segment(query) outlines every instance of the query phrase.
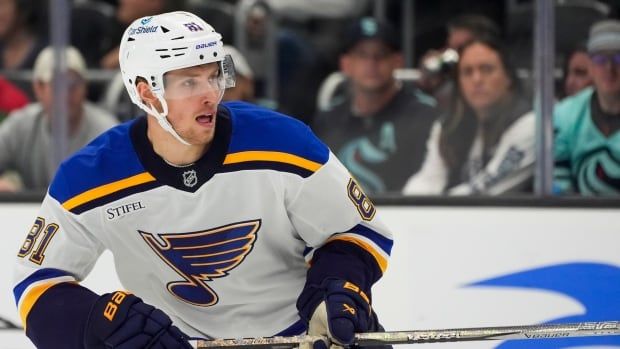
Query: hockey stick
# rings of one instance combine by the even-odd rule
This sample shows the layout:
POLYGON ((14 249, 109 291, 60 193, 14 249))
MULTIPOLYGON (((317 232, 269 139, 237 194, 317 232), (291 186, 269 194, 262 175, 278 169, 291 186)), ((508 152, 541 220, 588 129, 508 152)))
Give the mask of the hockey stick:
MULTIPOLYGON (((545 339, 592 336, 620 335, 620 321, 605 321, 603 322, 590 322, 520 326, 492 327, 464 328, 429 330, 397 331, 391 332, 360 333, 355 335, 355 345, 360 346, 449 342, 495 340, 538 339, 545 339)), ((194 341, 195 348, 223 349, 271 348, 284 349, 297 347, 301 344, 311 344, 324 338, 320 336, 299 335, 301 336, 233 339, 202 340, 194 341)))

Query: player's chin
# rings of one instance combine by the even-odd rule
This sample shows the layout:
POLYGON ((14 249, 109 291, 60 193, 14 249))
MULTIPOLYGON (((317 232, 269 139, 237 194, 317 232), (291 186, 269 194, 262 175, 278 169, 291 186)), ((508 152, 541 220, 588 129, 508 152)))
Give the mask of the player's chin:
POLYGON ((209 144, 213 141, 214 137, 214 130, 212 129, 203 129, 198 132, 193 132, 192 135, 188 137, 188 140, 190 144, 195 145, 205 145, 209 144))

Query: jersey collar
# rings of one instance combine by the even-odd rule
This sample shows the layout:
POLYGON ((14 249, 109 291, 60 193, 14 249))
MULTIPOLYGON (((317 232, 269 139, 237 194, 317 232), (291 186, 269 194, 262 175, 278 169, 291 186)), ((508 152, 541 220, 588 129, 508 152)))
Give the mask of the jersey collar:
POLYGON ((194 192, 198 189, 220 171, 229 146, 231 136, 232 126, 229 114, 226 108, 218 108, 217 116, 217 120, 213 142, 208 151, 199 159, 194 164, 184 167, 175 167, 165 162, 159 155, 154 152, 152 145, 148 139, 147 134, 147 116, 139 119, 131 126, 130 135, 133 145, 140 161, 144 167, 157 181, 180 190, 190 192, 194 192))

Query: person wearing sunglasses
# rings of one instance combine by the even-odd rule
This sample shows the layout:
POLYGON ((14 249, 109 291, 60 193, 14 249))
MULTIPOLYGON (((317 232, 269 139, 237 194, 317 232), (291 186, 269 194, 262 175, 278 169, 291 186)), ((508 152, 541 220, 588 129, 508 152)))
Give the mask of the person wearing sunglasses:
POLYGON ((555 166, 554 173, 554 191, 559 194, 604 195, 620 195, 620 20, 613 19, 597 22, 591 27, 587 48, 591 60, 590 71, 594 86, 560 102, 554 110, 554 130, 555 134, 554 149, 555 166))

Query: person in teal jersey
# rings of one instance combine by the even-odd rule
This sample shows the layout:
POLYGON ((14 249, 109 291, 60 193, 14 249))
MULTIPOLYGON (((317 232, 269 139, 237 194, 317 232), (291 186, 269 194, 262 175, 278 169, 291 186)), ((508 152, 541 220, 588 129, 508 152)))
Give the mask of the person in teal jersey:
POLYGON ((558 194, 607 195, 620 195, 620 71, 620 20, 605 20, 594 24, 591 28, 587 48, 591 58, 591 70, 594 86, 586 89, 574 96, 566 99, 557 105, 554 111, 554 130, 555 134, 554 155, 555 164, 554 175, 554 192, 558 194))

